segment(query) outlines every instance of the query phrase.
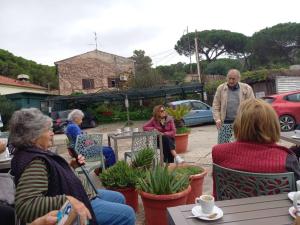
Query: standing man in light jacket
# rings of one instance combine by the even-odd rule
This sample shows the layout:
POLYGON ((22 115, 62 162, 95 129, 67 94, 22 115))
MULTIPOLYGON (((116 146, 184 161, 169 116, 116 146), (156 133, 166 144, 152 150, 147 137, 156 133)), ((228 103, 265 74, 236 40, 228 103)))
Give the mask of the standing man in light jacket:
POLYGON ((213 115, 218 131, 218 144, 230 142, 233 132, 232 125, 237 113, 237 110, 241 102, 247 99, 255 98, 253 92, 252 88, 247 84, 240 82, 240 72, 235 69, 230 69, 227 74, 227 82, 223 83, 224 84, 219 85, 216 91, 213 102, 213 115))

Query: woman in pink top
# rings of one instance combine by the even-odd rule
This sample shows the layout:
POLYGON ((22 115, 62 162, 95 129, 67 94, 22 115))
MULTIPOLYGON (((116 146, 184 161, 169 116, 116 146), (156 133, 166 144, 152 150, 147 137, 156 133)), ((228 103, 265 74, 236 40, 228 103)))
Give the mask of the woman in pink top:
POLYGON ((174 139, 176 132, 174 121, 172 117, 168 116, 163 105, 159 105, 154 107, 153 112, 153 116, 145 125, 144 123, 143 130, 146 131, 151 131, 153 130, 158 132, 163 135, 162 136, 163 148, 164 162, 169 163, 173 163, 175 158, 175 163, 181 163, 185 161, 180 157, 180 156, 176 154, 175 147, 175 139, 174 139))

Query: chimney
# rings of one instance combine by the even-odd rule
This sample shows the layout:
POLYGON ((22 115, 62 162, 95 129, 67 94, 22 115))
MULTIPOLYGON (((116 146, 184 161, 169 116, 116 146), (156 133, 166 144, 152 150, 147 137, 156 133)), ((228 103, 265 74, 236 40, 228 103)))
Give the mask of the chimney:
POLYGON ((17 80, 24 82, 29 82, 29 75, 23 74, 21 74, 17 76, 17 80))

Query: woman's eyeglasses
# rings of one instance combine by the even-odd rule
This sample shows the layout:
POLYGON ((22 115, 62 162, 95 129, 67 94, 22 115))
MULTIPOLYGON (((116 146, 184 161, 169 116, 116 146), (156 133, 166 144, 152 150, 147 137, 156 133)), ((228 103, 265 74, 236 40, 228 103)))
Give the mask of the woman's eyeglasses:
POLYGON ((164 110, 160 110, 161 113, 166 111, 164 110))

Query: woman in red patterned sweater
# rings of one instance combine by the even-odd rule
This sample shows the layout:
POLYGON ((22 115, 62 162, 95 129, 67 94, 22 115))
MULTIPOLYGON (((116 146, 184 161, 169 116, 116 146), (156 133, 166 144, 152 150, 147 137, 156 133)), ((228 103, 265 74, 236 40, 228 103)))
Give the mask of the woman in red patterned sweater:
POLYGON ((278 173, 290 171, 294 172, 296 180, 300 180, 300 167, 296 155, 286 147, 276 144, 280 138, 280 127, 277 114, 269 104, 259 99, 249 99, 241 104, 236 118, 233 125, 233 128, 236 141, 232 143, 219 144, 213 147, 212 154, 213 163, 217 164, 224 167, 242 171, 262 173, 278 173))

